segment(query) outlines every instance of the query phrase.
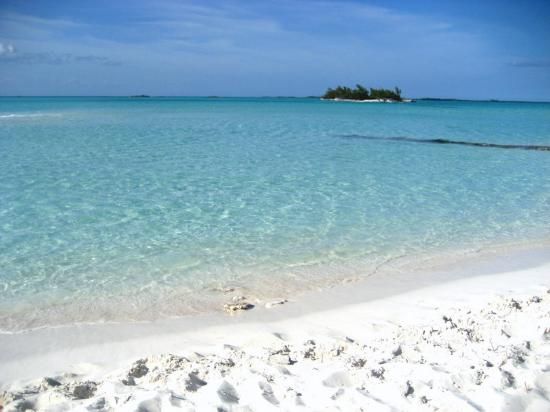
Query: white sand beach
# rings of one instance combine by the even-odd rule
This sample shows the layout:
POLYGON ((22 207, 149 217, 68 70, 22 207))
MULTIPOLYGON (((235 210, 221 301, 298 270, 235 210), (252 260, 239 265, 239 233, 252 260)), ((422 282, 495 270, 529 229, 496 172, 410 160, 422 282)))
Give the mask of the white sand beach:
POLYGON ((274 410, 465 411, 550 411, 550 275, 549 250, 546 246, 491 254, 456 261, 452 266, 419 273, 402 273, 398 276, 374 278, 337 287, 266 308, 266 302, 256 302, 256 309, 232 316, 216 314, 148 323, 88 325, 34 330, 24 333, 0 335, 2 400, 5 411, 26 410, 62 411, 70 410, 165 411, 175 410, 264 411, 274 410))

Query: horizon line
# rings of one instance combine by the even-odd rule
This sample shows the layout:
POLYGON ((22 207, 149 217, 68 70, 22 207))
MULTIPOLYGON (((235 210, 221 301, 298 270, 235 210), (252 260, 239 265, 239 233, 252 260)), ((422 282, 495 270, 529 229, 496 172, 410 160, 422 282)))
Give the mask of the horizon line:
MULTIPOLYGON (((218 99, 241 98, 270 99, 268 98, 309 99, 322 99, 321 95, 317 96, 313 95, 302 96, 282 95, 245 95, 241 96, 221 95, 159 95, 138 94, 134 95, 0 95, 0 98, 132 98, 136 99, 159 98, 199 98, 218 99)), ((407 97, 408 99, 417 100, 452 101, 481 102, 523 103, 550 103, 550 100, 535 100, 513 99, 497 99, 491 98, 481 99, 442 97, 407 97)))

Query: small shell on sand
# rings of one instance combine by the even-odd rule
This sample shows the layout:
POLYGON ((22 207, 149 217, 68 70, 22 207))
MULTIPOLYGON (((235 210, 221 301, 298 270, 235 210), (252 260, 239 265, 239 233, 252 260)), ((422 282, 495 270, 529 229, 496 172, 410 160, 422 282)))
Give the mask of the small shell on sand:
POLYGON ((272 301, 265 304, 265 307, 269 309, 275 306, 282 305, 288 302, 288 300, 286 299, 280 299, 278 300, 272 301))
POLYGON ((233 313, 239 311, 245 311, 254 308, 254 305, 245 301, 240 301, 242 302, 232 303, 227 303, 224 305, 224 309, 226 312, 233 313))

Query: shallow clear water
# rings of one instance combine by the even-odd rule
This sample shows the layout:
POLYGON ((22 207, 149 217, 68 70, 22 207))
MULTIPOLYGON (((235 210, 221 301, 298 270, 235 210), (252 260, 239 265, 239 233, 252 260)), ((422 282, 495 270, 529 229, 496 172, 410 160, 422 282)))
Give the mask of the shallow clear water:
POLYGON ((412 104, 362 104, 300 99, 256 99, 0 98, 0 329, 9 330, 69 322, 152 318, 176 315, 206 308, 217 288, 229 285, 245 286, 259 295, 276 295, 278 291, 307 287, 343 274, 361 275, 394 257, 548 237, 550 233, 550 152, 372 140, 363 137, 439 138, 503 144, 550 145, 550 103, 419 102, 412 104))

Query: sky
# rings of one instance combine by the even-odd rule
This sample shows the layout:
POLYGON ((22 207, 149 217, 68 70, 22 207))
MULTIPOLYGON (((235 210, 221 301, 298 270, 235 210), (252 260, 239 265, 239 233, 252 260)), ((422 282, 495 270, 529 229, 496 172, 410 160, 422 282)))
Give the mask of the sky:
POLYGON ((142 94, 176 96, 296 96, 321 95, 329 86, 362 84, 369 87, 401 87, 405 96, 474 99, 550 100, 550 0, 510 1, 389 0, 385 1, 333 0, 154 0, 85 0, 0 0, 0 95, 127 95, 142 94))

